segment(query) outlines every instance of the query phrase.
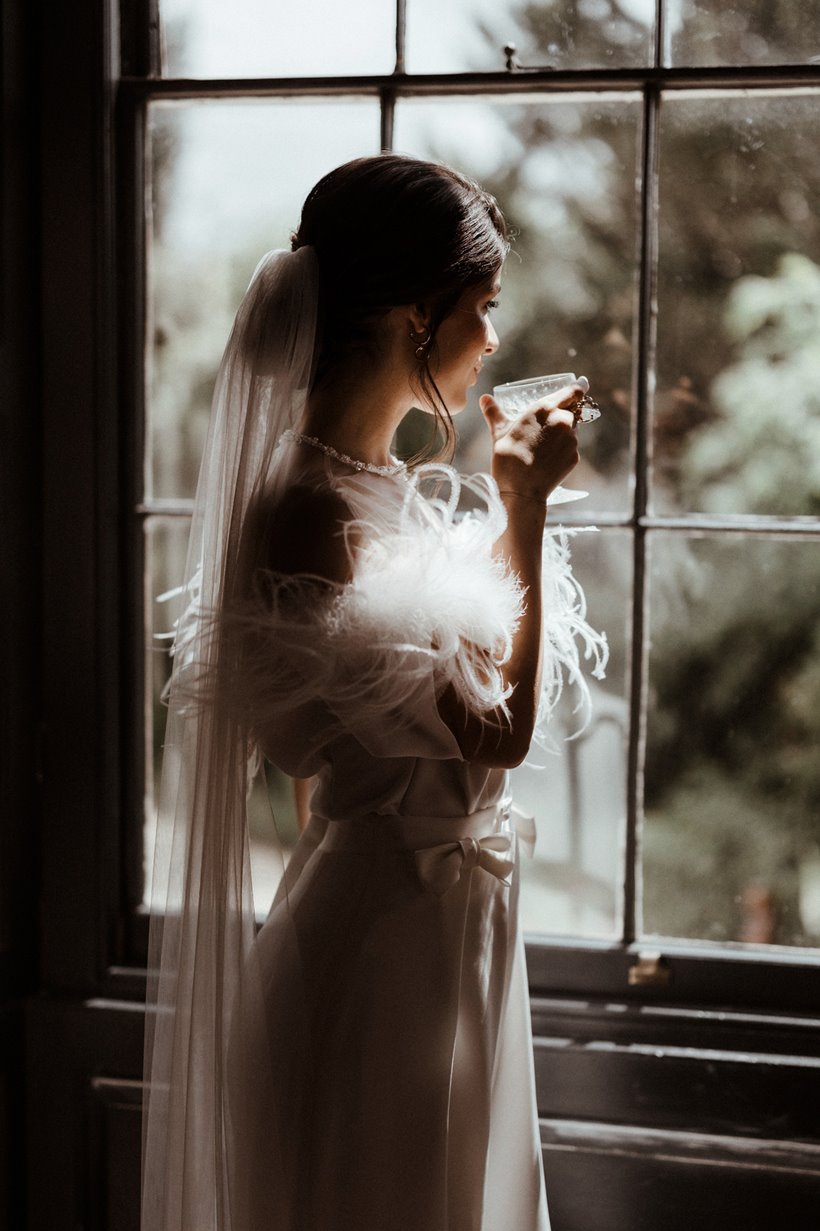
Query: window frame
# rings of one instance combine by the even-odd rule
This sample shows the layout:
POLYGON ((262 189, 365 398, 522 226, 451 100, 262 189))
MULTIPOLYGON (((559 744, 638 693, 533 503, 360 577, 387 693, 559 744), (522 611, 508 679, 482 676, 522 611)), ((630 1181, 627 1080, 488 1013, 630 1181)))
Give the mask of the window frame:
POLYGON ((655 363, 658 179, 658 116, 664 94, 698 89, 755 91, 820 86, 820 66, 674 68, 663 64, 662 0, 656 0, 655 63, 643 69, 555 69, 520 66, 511 50, 499 71, 408 75, 404 61, 405 0, 396 0, 396 68, 386 76, 224 79, 169 79, 160 74, 158 0, 123 0, 122 74, 115 90, 117 176, 120 186, 116 256, 119 293, 120 399, 125 429, 121 542, 128 566, 124 591, 125 637, 133 652, 125 656, 124 693, 130 700, 124 728, 135 737, 125 761, 121 883, 124 901, 124 939, 111 974, 120 989, 140 985, 136 966, 145 959, 146 918, 140 907, 144 753, 143 739, 142 523, 152 513, 185 516, 191 507, 187 501, 144 501, 140 490, 144 441, 145 253, 145 166, 143 156, 148 105, 155 100, 377 98, 381 110, 381 148, 391 148, 396 104, 405 99, 531 95, 640 93, 643 100, 639 158, 638 211, 640 232, 636 322, 632 441, 633 502, 630 515, 595 518, 598 523, 632 532, 633 569, 628 690, 629 728, 626 755, 626 827, 624 836, 621 938, 610 943, 539 935, 526 938, 530 985, 533 996, 615 998, 627 1004, 691 1005, 759 1012, 775 1010, 808 1014, 820 1003, 820 951, 637 937, 642 765, 645 745, 647 665, 645 565, 648 539, 654 530, 734 532, 820 538, 820 524, 782 518, 649 515, 647 497, 652 386, 655 363), (644 980, 635 978, 639 962, 648 971, 644 980))

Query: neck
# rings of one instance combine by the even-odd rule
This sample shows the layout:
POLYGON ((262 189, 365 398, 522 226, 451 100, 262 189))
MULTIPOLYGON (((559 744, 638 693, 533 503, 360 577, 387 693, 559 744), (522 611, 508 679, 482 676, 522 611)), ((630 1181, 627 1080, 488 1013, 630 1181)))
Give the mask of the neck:
POLYGON ((382 466, 391 464, 391 444, 399 424, 414 403, 406 375, 382 368, 366 376, 347 381, 342 379, 315 391, 309 398, 301 427, 303 432, 358 460, 382 466))

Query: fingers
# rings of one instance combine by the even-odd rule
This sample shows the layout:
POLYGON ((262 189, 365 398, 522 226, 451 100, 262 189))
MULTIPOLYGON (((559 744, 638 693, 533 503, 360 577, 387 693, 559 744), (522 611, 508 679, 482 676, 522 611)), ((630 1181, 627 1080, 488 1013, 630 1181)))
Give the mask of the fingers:
POLYGON ((584 395, 585 389, 588 385, 584 377, 581 380, 558 390, 531 411, 538 421, 548 425, 565 424, 572 428, 576 427, 578 422, 577 409, 584 395))
POLYGON ((577 417, 575 411, 580 399, 583 395, 577 383, 559 390, 535 410, 536 419, 544 426, 553 427, 560 424, 574 430, 577 424, 577 417))
POLYGON ((581 420, 579 409, 589 387, 589 383, 585 377, 581 377, 573 384, 565 387, 558 391, 551 400, 552 405, 548 410, 545 421, 551 426, 560 424, 574 431, 581 420))
POLYGON ((485 394, 479 400, 479 404, 485 419, 494 436, 499 428, 506 424, 507 420, 494 398, 490 394, 485 394))
POLYGON ((551 427, 562 425, 574 431, 577 426, 577 418, 573 410, 563 407, 556 407, 549 411, 546 417, 546 423, 551 427))
POLYGON ((561 407, 570 406, 577 403, 589 389, 588 381, 582 377, 572 385, 566 386, 557 392, 554 396, 554 400, 553 404, 561 407))

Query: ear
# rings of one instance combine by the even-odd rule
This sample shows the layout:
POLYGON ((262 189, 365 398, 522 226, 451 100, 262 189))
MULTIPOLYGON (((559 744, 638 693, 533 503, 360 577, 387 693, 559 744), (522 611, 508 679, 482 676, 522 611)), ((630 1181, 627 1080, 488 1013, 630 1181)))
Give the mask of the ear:
POLYGON ((409 327, 415 332, 422 332, 430 328, 431 314, 428 305, 421 303, 409 305, 406 310, 409 327))

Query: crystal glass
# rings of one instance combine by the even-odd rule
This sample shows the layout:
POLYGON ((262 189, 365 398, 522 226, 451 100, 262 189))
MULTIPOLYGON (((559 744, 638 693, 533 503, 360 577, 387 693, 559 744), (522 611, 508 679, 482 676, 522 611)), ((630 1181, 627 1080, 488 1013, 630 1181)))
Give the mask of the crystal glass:
MULTIPOLYGON (((547 398, 561 390, 575 384, 578 379, 574 373, 564 372, 505 383, 494 387, 493 395, 504 415, 511 420, 538 406, 547 398)), ((585 498, 589 493, 583 490, 558 486, 550 493, 549 504, 567 503, 585 498)), ((591 423, 600 417, 600 409, 585 395, 576 412, 576 423, 591 423)), ((586 379, 582 377, 579 383, 587 384, 586 379)))

